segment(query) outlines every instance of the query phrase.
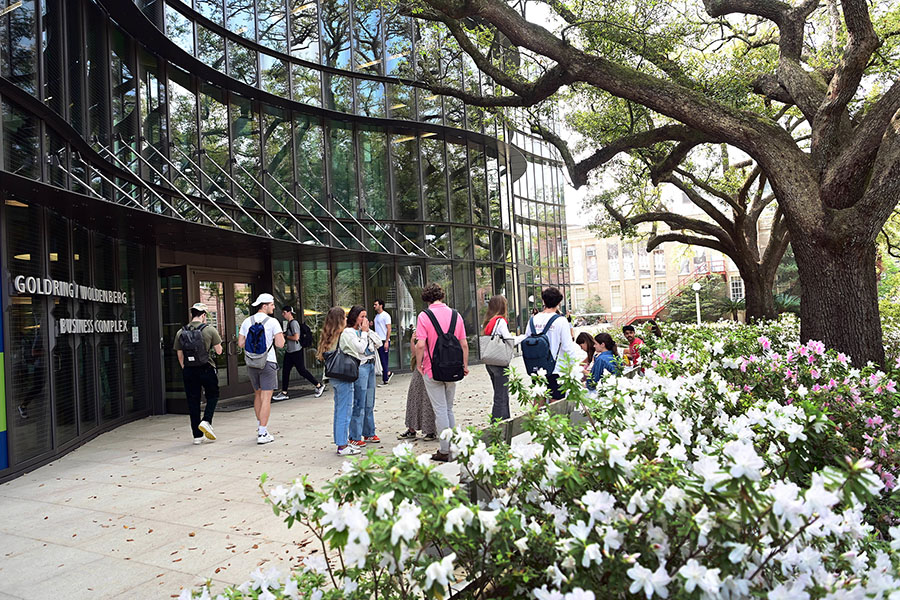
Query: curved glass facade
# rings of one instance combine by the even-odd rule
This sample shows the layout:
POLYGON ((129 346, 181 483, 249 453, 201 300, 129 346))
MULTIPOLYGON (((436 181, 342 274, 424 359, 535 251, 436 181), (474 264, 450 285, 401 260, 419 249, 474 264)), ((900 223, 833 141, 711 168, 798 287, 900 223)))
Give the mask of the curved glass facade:
MULTIPOLYGON (((476 357, 479 319, 491 294, 504 293, 521 324, 546 284, 567 285, 561 162, 544 142, 503 124, 517 121, 515 112, 501 119, 451 98, 434 95, 416 79, 427 70, 450 74, 450 81, 474 93, 492 87, 467 60, 444 50, 439 38, 410 18, 388 13, 370 0, 0 0, 0 168, 5 246, 1 263, 8 278, 33 271, 35 276, 118 290, 128 286, 145 290, 128 306, 110 308, 22 293, 4 299, 4 306, 33 306, 29 314, 5 317, 4 343, 25 353, 26 331, 51 350, 62 309, 115 316, 131 311, 129 328, 99 337, 65 339, 72 367, 46 385, 46 441, 30 450, 15 445, 38 434, 13 433, 22 392, 7 368, 5 409, 10 425, 10 465, 22 465, 61 452, 70 444, 132 417, 171 409, 174 393, 167 327, 182 320, 181 305, 207 289, 220 290, 225 313, 250 290, 273 290, 278 301, 299 305, 315 332, 327 307, 385 300, 394 320, 392 365, 408 365, 408 346, 423 284, 438 280, 448 291, 448 299, 464 316, 476 357), (163 363, 136 397, 123 383, 135 379, 126 356, 153 356, 158 339, 163 345, 163 363), (34 249, 11 247, 10 226, 19 219, 32 228, 34 249), (115 388, 97 374, 108 347, 115 347, 115 388), (104 243, 114 260, 79 274, 79 260, 94 261, 104 243), (52 432, 64 410, 72 414, 70 432, 52 432), (55 409, 53 401, 73 394, 72 407, 55 409), (79 235, 92 251, 76 252, 79 235), (65 252, 50 249, 64 239, 65 252), (138 263, 151 273, 130 271, 138 263)), ((239 364, 232 372, 235 394, 241 390, 239 364)))

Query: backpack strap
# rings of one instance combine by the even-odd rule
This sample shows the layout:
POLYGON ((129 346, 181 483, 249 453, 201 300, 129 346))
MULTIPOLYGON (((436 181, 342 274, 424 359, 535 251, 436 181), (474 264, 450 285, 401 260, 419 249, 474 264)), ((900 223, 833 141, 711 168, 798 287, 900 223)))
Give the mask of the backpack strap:
MULTIPOLYGON (((441 328, 436 318, 436 317, 430 309, 427 309, 423 312, 427 315, 436 331, 436 334, 439 336, 444 333, 441 328)), ((453 311, 453 315, 451 318, 451 328, 455 328, 456 312, 457 311, 453 311)))
POLYGON ((529 326, 531 330, 531 335, 536 335, 536 332, 533 320, 533 315, 529 320, 529 326))
POLYGON ((457 321, 458 314, 456 310, 451 309, 452 313, 451 319, 447 333, 455 335, 455 328, 457 321))
POLYGON ((546 334, 556 319, 560 318, 562 316, 557 313, 552 316, 551 317, 548 322, 542 330, 542 334, 546 334))

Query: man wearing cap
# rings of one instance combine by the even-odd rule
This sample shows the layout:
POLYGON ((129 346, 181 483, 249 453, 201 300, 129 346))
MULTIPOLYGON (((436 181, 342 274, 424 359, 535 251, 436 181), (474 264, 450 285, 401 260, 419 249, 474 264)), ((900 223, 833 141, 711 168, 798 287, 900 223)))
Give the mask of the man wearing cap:
POLYGON ((219 396, 216 362, 213 353, 222 354, 222 338, 215 328, 207 323, 208 308, 205 304, 198 302, 191 307, 190 311, 192 319, 190 323, 178 331, 175 337, 174 345, 179 363, 183 370, 183 380, 189 412, 194 445, 200 444, 204 437, 212 441, 217 439, 211 424, 219 396), (200 347, 193 344, 182 345, 182 335, 185 330, 194 331, 200 330, 200 347), (202 421, 200 411, 201 394, 205 390, 206 404, 202 421), (202 361, 204 350, 208 358, 202 361))
POLYGON ((268 350, 265 367, 259 368, 247 366, 250 382, 254 392, 254 407, 258 422, 257 439, 257 444, 265 444, 274 441, 274 437, 268 432, 267 427, 271 409, 271 401, 274 389, 277 385, 277 360, 275 348, 283 348, 285 344, 285 338, 278 321, 271 317, 275 308, 274 299, 271 294, 263 293, 258 296, 252 304, 258 311, 244 320, 240 327, 238 342, 239 347, 245 348, 248 333, 254 324, 259 323, 263 325, 265 333, 265 346, 268 350))
MULTIPOLYGON (((301 341, 301 328, 306 326, 295 318, 295 313, 292 306, 288 305, 282 308, 282 315, 286 322, 285 327, 286 350, 282 370, 282 384, 281 391, 272 399, 277 400, 284 400, 289 399, 288 390, 291 371, 294 367, 301 376, 315 386, 315 397, 320 397, 324 391, 324 385, 320 382, 306 369, 301 341)), ((311 339, 311 332, 306 327, 307 334, 311 339)))

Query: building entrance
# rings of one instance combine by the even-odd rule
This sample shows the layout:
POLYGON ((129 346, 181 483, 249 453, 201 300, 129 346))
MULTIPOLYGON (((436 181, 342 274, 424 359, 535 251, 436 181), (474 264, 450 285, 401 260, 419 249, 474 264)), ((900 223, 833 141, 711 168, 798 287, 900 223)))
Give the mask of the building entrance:
POLYGON ((223 340, 223 354, 216 357, 221 399, 244 395, 252 393, 243 350, 238 347, 238 333, 241 324, 253 308, 249 305, 260 291, 260 274, 249 272, 240 273, 219 271, 182 266, 160 270, 161 307, 163 315, 163 338, 162 343, 166 375, 166 389, 167 411, 172 412, 185 412, 186 407, 180 368, 173 346, 174 338, 178 330, 188 322, 190 305, 202 301, 208 308, 208 323, 217 329, 223 340))

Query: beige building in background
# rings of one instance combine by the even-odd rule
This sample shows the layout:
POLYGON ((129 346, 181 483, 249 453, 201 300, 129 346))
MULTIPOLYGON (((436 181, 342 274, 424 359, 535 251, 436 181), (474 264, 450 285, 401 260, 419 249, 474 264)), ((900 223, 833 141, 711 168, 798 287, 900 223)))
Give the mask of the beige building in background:
MULTIPOLYGON (((674 292, 688 284, 701 272, 724 272, 730 297, 737 300, 744 298, 744 285, 736 266, 728 257, 717 251, 702 247, 668 242, 648 254, 646 247, 651 228, 650 223, 638 229, 648 236, 642 239, 623 239, 619 237, 599 238, 584 225, 568 225, 567 231, 571 292, 570 306, 575 315, 591 312, 592 299, 598 298, 605 317, 613 322, 638 307, 655 307, 669 299, 674 292)), ((763 217, 760 221, 759 242, 761 249, 767 244, 771 219, 763 217)), ((680 205, 686 212, 695 207, 685 198, 680 198, 680 205)), ((662 224, 657 224, 658 231, 664 232, 667 228, 662 224)))

